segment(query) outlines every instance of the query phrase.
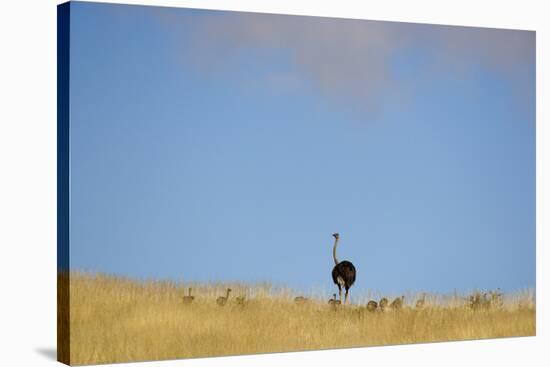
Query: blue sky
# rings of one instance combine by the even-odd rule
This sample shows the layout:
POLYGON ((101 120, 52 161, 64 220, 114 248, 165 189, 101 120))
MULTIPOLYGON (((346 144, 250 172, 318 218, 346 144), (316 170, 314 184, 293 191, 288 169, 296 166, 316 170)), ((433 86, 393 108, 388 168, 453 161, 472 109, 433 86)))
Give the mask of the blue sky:
POLYGON ((267 281, 300 289, 332 288, 332 232, 340 232, 339 260, 351 260, 357 268, 356 292, 369 289, 395 293, 411 290, 443 291, 496 288, 511 290, 535 286, 535 32, 208 11, 73 2, 71 8, 71 225, 70 268, 139 277, 199 281, 267 281))

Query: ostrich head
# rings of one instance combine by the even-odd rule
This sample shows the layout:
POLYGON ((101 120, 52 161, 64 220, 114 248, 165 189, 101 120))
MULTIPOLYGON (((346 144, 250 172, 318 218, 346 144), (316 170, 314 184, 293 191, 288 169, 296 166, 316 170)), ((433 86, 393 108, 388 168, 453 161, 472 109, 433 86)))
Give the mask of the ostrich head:
POLYGON ((339 238, 339 233, 334 233, 333 236, 336 240, 337 239, 339 238))

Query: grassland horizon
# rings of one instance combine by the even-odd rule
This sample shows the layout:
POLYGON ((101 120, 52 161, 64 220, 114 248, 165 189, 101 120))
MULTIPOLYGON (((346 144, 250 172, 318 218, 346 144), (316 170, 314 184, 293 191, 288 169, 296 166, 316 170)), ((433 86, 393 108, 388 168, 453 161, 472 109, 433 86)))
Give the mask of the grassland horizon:
POLYGON ((168 281, 142 281, 102 274, 73 272, 59 275, 58 280, 61 286, 69 284, 69 292, 58 292, 59 305, 70 305, 70 314, 66 313, 70 330, 70 346, 57 349, 66 355, 64 360, 74 365, 264 353, 465 340, 536 335, 536 310, 534 292, 530 290, 505 295, 501 304, 484 307, 472 307, 467 295, 453 293, 452 295, 427 294, 422 308, 415 307, 416 300, 422 298, 420 294, 405 300, 403 307, 398 310, 370 312, 364 303, 332 306, 321 296, 308 298, 306 302, 298 303, 293 300, 297 294, 291 289, 275 287, 265 282, 251 285, 232 283, 188 283, 168 281), (225 294, 228 287, 232 292, 226 304, 221 308, 215 300, 225 294), (185 301, 189 286, 193 289, 194 299, 185 301))

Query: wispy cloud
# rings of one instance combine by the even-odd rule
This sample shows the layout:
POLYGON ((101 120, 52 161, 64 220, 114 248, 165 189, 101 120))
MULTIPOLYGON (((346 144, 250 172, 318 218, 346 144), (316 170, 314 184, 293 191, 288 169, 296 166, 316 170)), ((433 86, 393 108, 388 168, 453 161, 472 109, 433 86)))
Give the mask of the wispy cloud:
POLYGON ((199 21, 193 22, 188 31, 187 53, 206 72, 226 71, 235 65, 231 60, 242 60, 243 55, 250 54, 259 55, 283 49, 294 68, 289 72, 285 70, 285 79, 293 76, 305 78, 329 98, 346 98, 367 105, 377 101, 379 96, 389 93, 399 95, 403 86, 398 74, 392 66, 392 60, 404 50, 421 50, 427 55, 417 67, 426 75, 436 76, 451 73, 461 74, 460 77, 469 77, 480 68, 484 68, 516 82, 525 77, 525 69, 534 70, 535 56, 535 32, 527 31, 431 25, 389 22, 233 12, 205 12, 199 21))

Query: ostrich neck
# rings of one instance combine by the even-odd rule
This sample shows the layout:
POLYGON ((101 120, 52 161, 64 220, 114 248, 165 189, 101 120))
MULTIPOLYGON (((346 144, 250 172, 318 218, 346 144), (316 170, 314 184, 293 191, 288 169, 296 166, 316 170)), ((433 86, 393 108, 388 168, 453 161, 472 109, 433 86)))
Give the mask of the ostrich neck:
POLYGON ((336 251, 338 243, 339 238, 335 238, 335 240, 333 248, 333 258, 336 266, 339 262, 336 256, 336 251))

